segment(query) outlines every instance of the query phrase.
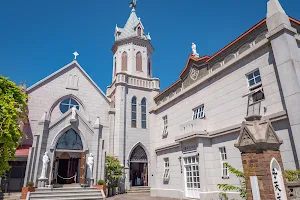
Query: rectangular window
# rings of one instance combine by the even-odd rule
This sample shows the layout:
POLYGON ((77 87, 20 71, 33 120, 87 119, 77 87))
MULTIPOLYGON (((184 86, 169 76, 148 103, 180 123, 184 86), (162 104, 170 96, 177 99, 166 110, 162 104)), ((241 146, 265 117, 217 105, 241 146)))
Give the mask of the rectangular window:
POLYGON ((254 72, 247 74, 248 84, 250 88, 257 85, 261 83, 261 78, 260 74, 259 69, 255 70, 254 72))
POLYGON ((167 137, 168 133, 168 129, 167 131, 168 125, 168 119, 166 114, 163 118, 164 127, 163 130, 163 137, 167 137))
POLYGON ((164 158, 164 168, 163 179, 164 181, 168 181, 170 179, 170 175, 169 162, 169 158, 164 158))
POLYGON ((225 163, 227 162, 227 157, 226 148, 224 147, 220 147, 219 149, 220 153, 221 167, 221 174, 222 178, 228 178, 229 176, 228 169, 225 163))
POLYGON ((201 106, 193 110, 193 120, 201 118, 204 118, 205 117, 204 106, 204 105, 201 106))

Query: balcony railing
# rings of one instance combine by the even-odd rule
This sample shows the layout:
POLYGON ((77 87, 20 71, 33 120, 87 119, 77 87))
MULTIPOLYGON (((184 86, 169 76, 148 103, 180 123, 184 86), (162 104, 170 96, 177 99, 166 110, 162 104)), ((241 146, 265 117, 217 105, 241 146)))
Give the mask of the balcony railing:
POLYGON ((205 118, 200 118, 202 119, 198 119, 192 120, 186 123, 180 125, 181 134, 183 135, 184 134, 188 134, 193 132, 197 133, 195 132, 199 132, 206 131, 207 129, 207 123, 205 118))
POLYGON ((261 101, 256 102, 251 104, 249 104, 247 112, 247 116, 258 115, 260 115, 261 103, 261 101))

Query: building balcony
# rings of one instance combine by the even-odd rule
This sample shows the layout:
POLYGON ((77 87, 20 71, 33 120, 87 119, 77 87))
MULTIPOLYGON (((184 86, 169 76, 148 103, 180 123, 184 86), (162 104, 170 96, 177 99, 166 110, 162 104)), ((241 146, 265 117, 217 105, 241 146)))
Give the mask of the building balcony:
POLYGON ((207 120, 204 118, 200 118, 202 119, 195 119, 180 125, 180 136, 174 140, 177 142, 182 141, 187 139, 191 139, 195 137, 208 137, 207 131, 207 120))

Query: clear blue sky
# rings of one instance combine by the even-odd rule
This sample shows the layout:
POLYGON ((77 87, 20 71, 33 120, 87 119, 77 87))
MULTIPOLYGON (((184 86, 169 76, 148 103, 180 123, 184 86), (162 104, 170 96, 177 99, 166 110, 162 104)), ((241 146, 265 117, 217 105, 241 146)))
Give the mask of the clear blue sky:
MULTIPOLYGON (((78 61, 84 69, 105 93, 106 87, 111 83, 112 63, 112 55, 111 48, 114 42, 114 32, 115 24, 123 27, 130 14, 129 0, 53 0, 49 1, 43 0, 1 0, 0 5, 0 74, 7 76, 15 82, 27 81, 29 86, 49 75, 73 60, 73 51, 79 51, 78 61)), ((152 42, 155 49, 153 56, 153 75, 161 79, 161 88, 164 89, 178 79, 179 74, 184 67, 188 56, 191 52, 190 43, 195 42, 200 55, 212 55, 266 16, 266 10, 267 0, 231 0, 227 1, 221 0, 138 0, 137 15, 141 18, 146 32, 151 32, 152 42)), ((281 0, 281 3, 288 15, 300 20, 300 0, 281 0)))

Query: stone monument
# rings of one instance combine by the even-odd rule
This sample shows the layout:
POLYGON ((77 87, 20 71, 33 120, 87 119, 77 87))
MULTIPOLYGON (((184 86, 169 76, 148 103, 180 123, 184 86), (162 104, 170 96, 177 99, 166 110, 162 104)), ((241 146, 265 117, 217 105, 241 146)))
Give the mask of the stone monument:
POLYGON ((246 185, 248 200, 255 200, 253 193, 251 182, 253 178, 257 179, 259 191, 255 191, 255 196, 259 195, 261 200, 267 200, 274 199, 287 200, 285 175, 279 148, 282 142, 278 137, 269 120, 261 120, 261 116, 256 115, 245 118, 248 120, 243 122, 241 127, 240 134, 235 144, 235 145, 241 152, 244 173, 246 181, 246 185))

